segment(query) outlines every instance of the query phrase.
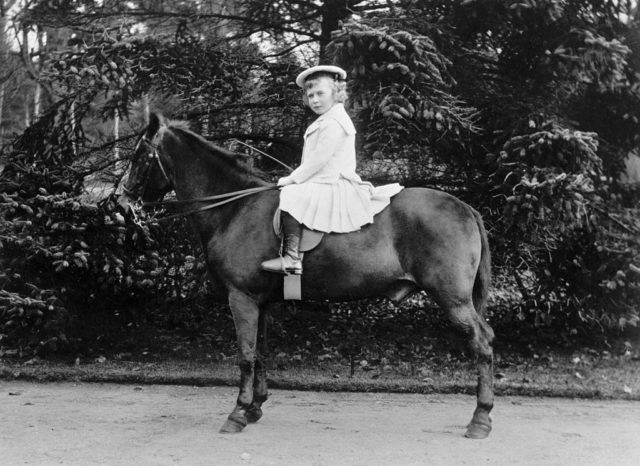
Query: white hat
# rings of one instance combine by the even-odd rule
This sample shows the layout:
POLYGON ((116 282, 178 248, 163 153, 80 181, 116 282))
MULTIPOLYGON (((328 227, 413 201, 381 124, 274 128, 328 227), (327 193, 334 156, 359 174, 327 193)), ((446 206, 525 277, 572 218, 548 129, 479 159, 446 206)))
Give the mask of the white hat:
POLYGON ((337 75, 335 78, 345 80, 347 75, 346 71, 341 68, 337 66, 331 65, 318 65, 310 68, 300 73, 296 78, 296 83, 299 87, 304 88, 304 84, 308 76, 318 72, 324 72, 337 75))

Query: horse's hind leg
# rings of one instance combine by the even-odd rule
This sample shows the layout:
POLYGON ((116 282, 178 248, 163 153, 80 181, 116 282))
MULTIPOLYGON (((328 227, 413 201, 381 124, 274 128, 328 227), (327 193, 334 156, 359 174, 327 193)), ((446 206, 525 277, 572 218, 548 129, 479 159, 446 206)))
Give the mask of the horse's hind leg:
POLYGON ((254 385, 257 337, 259 317, 259 308, 255 301, 243 293, 236 290, 231 290, 229 296, 229 302, 235 324, 238 343, 239 365, 241 373, 240 388, 236 406, 221 429, 221 433, 233 433, 240 432, 248 423, 247 413, 251 410, 254 396, 254 385))
POLYGON ((266 369, 266 361, 268 349, 267 338, 267 323, 268 317, 266 308, 260 314, 259 318, 258 341, 258 353, 255 361, 253 389, 253 400, 246 414, 247 420, 250 424, 256 422, 262 417, 262 411, 261 407, 268 397, 266 369))
POLYGON ((493 407, 494 396, 493 387, 493 350, 492 345, 494 334, 492 329, 476 311, 470 299, 467 303, 447 306, 448 315, 454 326, 465 334, 468 339, 471 351, 476 360, 478 374, 477 397, 477 407, 467 428, 465 436, 469 438, 479 439, 487 437, 491 430, 490 412, 493 407))

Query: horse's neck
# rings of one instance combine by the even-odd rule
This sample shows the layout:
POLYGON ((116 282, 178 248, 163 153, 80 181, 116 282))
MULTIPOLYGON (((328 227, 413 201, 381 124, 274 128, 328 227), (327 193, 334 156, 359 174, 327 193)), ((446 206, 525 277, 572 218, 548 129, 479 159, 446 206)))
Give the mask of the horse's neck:
MULTIPOLYGON (((213 157, 205 157, 201 154, 196 163, 192 161, 188 165, 176 170, 175 190, 178 199, 183 200, 194 199, 222 194, 228 194, 252 187, 266 185, 266 183, 258 178, 243 172, 237 172, 231 169, 230 164, 222 160, 217 160, 213 157)), ((248 198, 242 198, 211 209, 206 209, 206 215, 200 215, 192 216, 191 219, 200 235, 202 243, 205 248, 208 240, 214 235, 222 235, 229 234, 229 229, 233 219, 243 210, 243 206, 247 205, 248 198)), ((194 208, 208 204, 206 203, 192 205, 194 208)))
POLYGON ((249 173, 243 168, 234 166, 222 156, 216 154, 198 153, 187 159, 183 159, 181 166, 175 166, 175 186, 178 199, 189 199, 233 192, 265 184, 262 180, 249 173))

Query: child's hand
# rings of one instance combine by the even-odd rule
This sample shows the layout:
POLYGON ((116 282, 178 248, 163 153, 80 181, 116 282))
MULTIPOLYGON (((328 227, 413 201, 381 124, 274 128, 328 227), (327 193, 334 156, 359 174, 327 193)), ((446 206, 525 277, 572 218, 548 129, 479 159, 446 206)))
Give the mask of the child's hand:
POLYGON ((292 184, 294 184, 294 182, 290 177, 286 176, 279 179, 277 183, 277 186, 284 186, 292 184))

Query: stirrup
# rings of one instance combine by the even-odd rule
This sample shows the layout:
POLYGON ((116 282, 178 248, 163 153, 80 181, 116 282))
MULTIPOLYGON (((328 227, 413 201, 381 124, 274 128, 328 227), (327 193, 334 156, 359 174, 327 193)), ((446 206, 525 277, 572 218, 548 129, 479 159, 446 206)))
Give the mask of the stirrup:
POLYGON ((301 260, 297 260, 290 257, 288 258, 292 265, 287 266, 287 260, 284 256, 280 256, 277 258, 262 262, 261 266, 263 270, 270 272, 285 274, 302 275, 302 264, 301 260))
MULTIPOLYGON (((287 274, 298 275, 302 275, 303 270, 302 267, 302 262, 299 258, 298 260, 292 259, 292 263, 293 265, 289 267, 284 267, 286 275, 287 274)), ((284 265, 284 259, 283 261, 283 267, 284 265)))

